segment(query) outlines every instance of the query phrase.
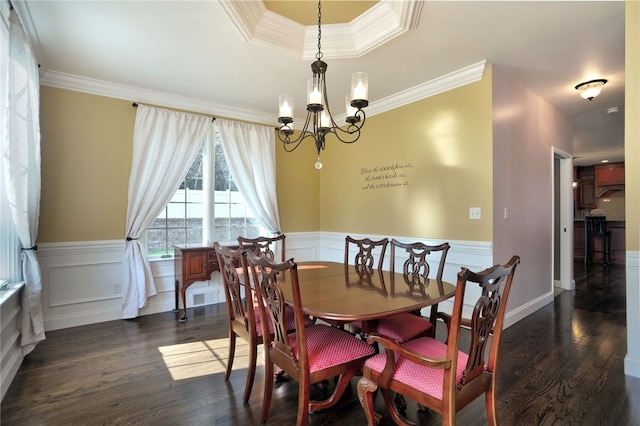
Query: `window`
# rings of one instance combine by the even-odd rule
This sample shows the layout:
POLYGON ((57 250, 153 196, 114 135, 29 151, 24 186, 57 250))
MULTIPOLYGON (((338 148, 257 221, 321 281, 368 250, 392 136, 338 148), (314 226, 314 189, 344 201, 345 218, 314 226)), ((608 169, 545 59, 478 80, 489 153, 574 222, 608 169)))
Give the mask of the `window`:
POLYGON ((184 180, 172 198, 147 231, 147 249, 150 258, 167 257, 173 256, 173 245, 209 245, 216 241, 227 243, 235 242, 238 236, 257 237, 264 232, 256 218, 247 207, 230 174, 217 131, 211 130, 195 158, 184 180))
MULTIPOLYGON (((0 157, 0 254, 0 282, 4 279, 15 282, 22 280, 21 261, 21 246, 13 220, 6 191, 3 160, 0 157)), ((7 2, 0 2, 0 83, 2 86, 0 92, 4 94, 0 98, 0 121, 4 123, 4 114, 8 114, 6 107, 6 102, 8 97, 4 96, 9 91, 7 76, 10 61, 9 54, 9 30, 8 26, 9 14, 9 7, 7 2)), ((4 126, 0 126, 0 140, 4 140, 6 136, 4 132, 6 130, 4 126)))

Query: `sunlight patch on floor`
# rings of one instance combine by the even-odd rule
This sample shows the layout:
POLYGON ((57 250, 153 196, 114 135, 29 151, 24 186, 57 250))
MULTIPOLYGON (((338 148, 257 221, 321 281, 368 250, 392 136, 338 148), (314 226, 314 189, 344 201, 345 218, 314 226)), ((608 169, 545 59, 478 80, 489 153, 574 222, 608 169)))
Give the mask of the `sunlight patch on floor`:
MULTIPOLYGON (((219 339, 186 343, 167 346, 157 347, 174 381, 216 374, 224 374, 226 370, 228 357, 228 338, 219 339)), ((233 366, 234 371, 248 368, 249 356, 249 347, 246 341, 238 339, 236 343, 236 348, 233 366)), ((257 366, 264 364, 260 348, 258 349, 257 366)))

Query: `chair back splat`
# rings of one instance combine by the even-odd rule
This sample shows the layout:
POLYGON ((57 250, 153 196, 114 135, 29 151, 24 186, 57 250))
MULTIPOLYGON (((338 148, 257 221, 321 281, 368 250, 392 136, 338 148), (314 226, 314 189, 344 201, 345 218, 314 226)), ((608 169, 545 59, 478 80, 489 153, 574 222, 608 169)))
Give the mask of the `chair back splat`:
MULTIPOLYGON (((442 282, 442 277, 448 251, 451 246, 447 243, 436 245, 428 245, 422 242, 404 243, 392 238, 391 245, 391 273, 395 274, 396 264, 402 262, 402 270, 403 280, 410 294, 426 294, 426 287, 430 285, 437 285, 442 282), (436 270, 431 272, 432 266, 437 266, 436 270), (427 258, 432 255, 432 259, 427 258)), ((417 337, 427 336, 435 337, 435 322, 439 304, 433 304, 430 308, 429 318, 422 318, 420 310, 410 313, 402 313, 379 319, 374 328, 375 332, 390 338, 398 342, 404 342, 417 337)), ((395 292, 402 291, 396 285, 400 280, 393 280, 391 291, 395 292)))
POLYGON ((382 270, 385 252, 389 241, 387 237, 380 240, 372 240, 368 238, 360 239, 355 239, 350 236, 346 236, 345 241, 345 245, 344 262, 345 266, 350 264, 350 247, 354 245, 357 250, 354 256, 351 264, 359 274, 372 274, 374 270, 382 270))
POLYGON ((395 422, 401 425, 410 425, 401 411, 394 403, 391 392, 395 392, 415 401, 420 405, 442 414, 442 425, 454 425, 456 413, 484 393, 488 425, 497 425, 497 370, 499 349, 507 301, 516 268, 520 261, 519 256, 513 256, 506 265, 496 265, 477 273, 463 267, 459 272, 452 314, 438 313, 438 318, 442 319, 447 327, 447 341, 443 343, 432 337, 420 337, 401 344, 387 337, 372 332, 367 338, 369 343, 379 343, 385 351, 368 359, 363 369, 363 376, 358 383, 358 395, 370 425, 376 425, 379 417, 374 411, 373 396, 379 388, 386 406, 395 422), (471 319, 462 319, 464 297, 467 286, 475 283, 481 288, 481 294, 475 304, 471 319), (459 350, 461 329, 469 329, 471 337, 467 352, 459 350))
MULTIPOLYGON (((309 412, 330 408, 337 403, 354 376, 360 374, 365 360, 375 352, 372 346, 343 330, 323 324, 316 324, 305 326, 302 300, 297 265, 292 259, 284 262, 275 262, 247 251, 247 260, 256 285, 257 300, 261 301, 260 311, 261 321, 266 336, 265 324, 268 318, 274 323, 274 332, 265 344, 265 377, 272 376, 275 364, 299 384, 298 396, 297 426, 307 425, 309 412), (333 391, 329 397, 321 401, 310 400, 310 386, 336 377, 338 378, 333 391), (295 332, 288 334, 283 323, 283 313, 287 302, 293 305, 296 327, 295 332)), ((273 386, 273 381, 266 381, 264 388, 262 420, 266 422, 269 415, 273 386)))
POLYGON ((285 244, 286 234, 281 233, 275 237, 267 237, 263 236, 255 238, 248 238, 240 236, 237 238, 240 248, 244 248, 252 250, 257 256, 265 257, 270 260, 285 261, 285 244))

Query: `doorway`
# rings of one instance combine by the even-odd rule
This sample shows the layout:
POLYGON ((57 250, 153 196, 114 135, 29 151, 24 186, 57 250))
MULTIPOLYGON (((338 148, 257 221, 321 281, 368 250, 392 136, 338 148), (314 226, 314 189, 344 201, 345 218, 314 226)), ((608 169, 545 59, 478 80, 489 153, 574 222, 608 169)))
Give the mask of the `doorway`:
POLYGON ((553 162, 553 234, 552 267, 553 285, 564 290, 572 290, 576 287, 573 278, 573 244, 574 234, 573 211, 574 206, 573 181, 573 160, 571 155, 556 148, 552 148, 553 162))

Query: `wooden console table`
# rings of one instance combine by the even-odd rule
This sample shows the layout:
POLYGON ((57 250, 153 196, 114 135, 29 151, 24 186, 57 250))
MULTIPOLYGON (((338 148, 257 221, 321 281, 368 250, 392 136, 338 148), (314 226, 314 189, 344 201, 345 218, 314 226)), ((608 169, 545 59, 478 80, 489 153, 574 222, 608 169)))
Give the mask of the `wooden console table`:
MULTIPOLYGON (((179 299, 179 294, 182 302, 182 309, 179 321, 186 322, 186 291, 189 286, 195 282, 209 280, 213 271, 220 271, 220 269, 214 247, 212 246, 184 246, 174 245, 174 252, 175 284, 175 307, 174 312, 180 312, 179 299)), ((229 247, 237 248, 238 244, 229 247)))

